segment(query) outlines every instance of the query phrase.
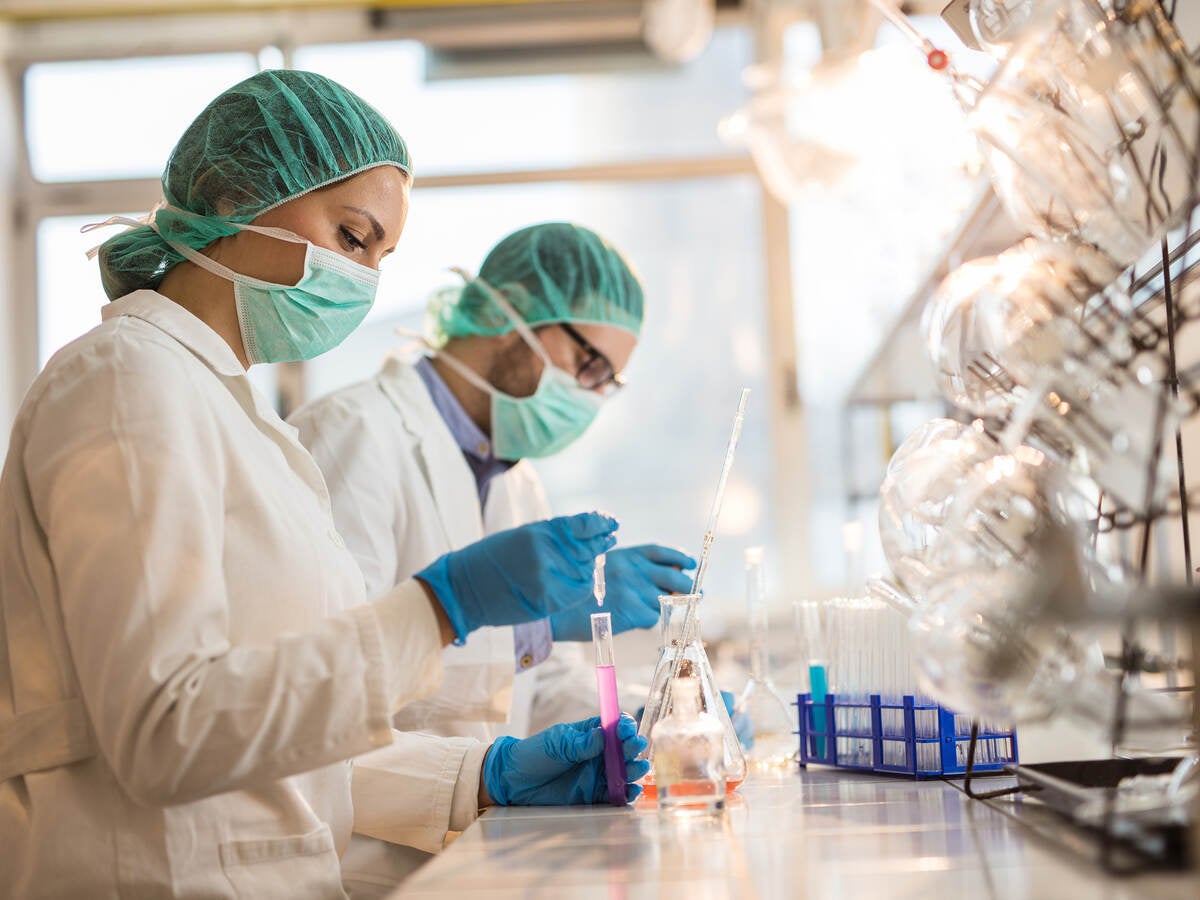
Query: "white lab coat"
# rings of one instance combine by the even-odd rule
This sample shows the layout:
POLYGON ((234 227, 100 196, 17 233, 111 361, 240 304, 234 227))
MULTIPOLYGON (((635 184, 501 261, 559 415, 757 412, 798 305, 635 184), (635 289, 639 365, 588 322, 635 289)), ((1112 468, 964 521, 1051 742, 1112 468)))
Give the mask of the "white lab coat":
MULTIPOLYGON (((441 556, 493 533, 551 515, 542 484, 530 464, 523 461, 491 481, 485 510, 481 511, 474 477, 414 365, 393 356, 376 376, 328 395, 302 408, 289 419, 326 476, 338 530, 364 573, 369 595, 385 591, 441 556)), ((490 740, 502 733, 522 737, 553 724, 594 715, 598 710, 593 669, 579 644, 556 644, 550 659, 514 678, 512 628, 486 628, 471 634, 465 646, 443 650, 444 682, 434 696, 401 709, 395 720, 399 728, 490 740)))
POLYGON ((371 834, 432 851, 473 817, 481 747, 472 741, 394 734, 388 720, 400 702, 430 694, 440 677, 440 645, 434 616, 419 584, 407 582, 367 605, 361 573, 335 530, 322 476, 290 429, 253 388, 228 345, 198 319, 157 292, 139 291, 106 306, 102 324, 55 355, 29 391, 16 420, 0 485, 0 895, 7 897, 342 897, 339 857, 354 825, 371 834), (352 809, 351 774, 365 783, 363 808, 352 809), (344 761, 379 746, 368 766, 344 761))

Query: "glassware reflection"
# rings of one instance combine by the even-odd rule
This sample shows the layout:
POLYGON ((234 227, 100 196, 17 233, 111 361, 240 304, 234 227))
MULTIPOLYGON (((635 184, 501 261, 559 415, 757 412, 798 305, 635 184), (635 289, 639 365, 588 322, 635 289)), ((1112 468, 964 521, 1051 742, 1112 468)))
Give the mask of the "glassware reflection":
POLYGON ((927 308, 921 325, 937 382, 948 401, 973 414, 1006 421, 999 440, 1010 453, 1022 444, 1031 444, 1092 479, 1130 510, 1142 511, 1162 501, 1170 467, 1157 465, 1163 442, 1178 417, 1178 404, 1169 397, 1162 383, 1164 361, 1159 350, 1140 352, 1131 331, 1131 300, 1112 280, 1117 272, 1107 257, 1084 244, 1028 240, 994 257, 976 260, 958 268, 942 282, 927 308))
POLYGON ((976 415, 999 417, 1010 412, 1044 373, 1062 368, 1067 358, 1101 352, 1107 355, 1130 355, 1121 338, 1129 302, 1117 289, 1101 294, 1118 272, 1106 257, 1088 246, 1029 240, 994 256, 967 262, 945 278, 926 307, 921 326, 938 385, 945 396, 958 407, 976 415))
POLYGON ((972 30, 983 49, 996 56, 1003 56, 1011 45, 1025 35, 1035 22, 1035 17, 1038 13, 1045 14, 1046 7, 1052 5, 1040 0, 970 0, 969 19, 972 30))
POLYGON ((925 423, 903 442, 891 459, 881 488, 878 518, 880 536, 885 555, 894 575, 908 593, 922 598, 939 574, 931 558, 933 549, 944 528, 946 517, 963 480, 972 467, 1000 452, 1000 446, 979 427, 940 417, 925 423))
MULTIPOLYGON (((1050 540, 1035 571, 1007 568, 985 574, 965 572, 939 582, 910 623, 917 648, 918 679, 923 689, 946 705, 982 719, 1028 723, 1065 715, 1105 738, 1113 734, 1120 674, 1107 670, 1098 645, 1087 635, 1052 624, 1046 615, 1063 594, 1082 590, 1069 562, 1052 554, 1068 548, 1062 541, 1050 540)), ((1124 711, 1126 737, 1162 749, 1181 741, 1189 709, 1178 697, 1132 685, 1124 711)))
POLYGON ((1000 69, 978 95, 961 81, 958 87, 971 127, 981 141, 998 197, 1015 220, 1041 237, 1076 236, 1100 248, 1121 267, 1132 263, 1160 236, 1180 223, 1194 196, 1200 144, 1200 68, 1187 54, 1177 33, 1156 2, 1137 0, 1116 6, 1095 0, 1060 2, 1044 27, 1030 27, 1012 47, 1000 69))

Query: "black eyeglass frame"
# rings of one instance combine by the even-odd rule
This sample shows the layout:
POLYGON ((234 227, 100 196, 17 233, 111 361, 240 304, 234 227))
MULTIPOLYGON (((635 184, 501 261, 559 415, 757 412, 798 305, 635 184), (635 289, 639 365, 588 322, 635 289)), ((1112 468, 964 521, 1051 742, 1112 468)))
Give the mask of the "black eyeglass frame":
POLYGON ((616 372, 610 359, 590 342, 577 330, 567 322, 555 322, 588 356, 575 372, 575 379, 584 390, 605 390, 609 392, 617 390, 625 386, 626 382, 622 375, 616 372), (588 370, 595 368, 594 374, 588 375, 588 370), (601 363, 600 367, 596 368, 596 363, 601 363))

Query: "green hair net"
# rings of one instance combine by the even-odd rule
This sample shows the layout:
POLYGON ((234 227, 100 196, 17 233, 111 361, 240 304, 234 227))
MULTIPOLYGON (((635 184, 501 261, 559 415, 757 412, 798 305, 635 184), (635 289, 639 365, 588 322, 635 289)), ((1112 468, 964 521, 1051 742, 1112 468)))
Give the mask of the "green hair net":
POLYGON ((166 273, 183 259, 166 241, 198 249, 239 230, 229 223, 245 223, 288 200, 380 165, 393 165, 412 175, 407 145, 380 113, 342 85, 318 74, 292 70, 268 70, 255 75, 221 93, 192 122, 172 152, 161 180, 166 206, 155 211, 153 220, 159 233, 148 226, 135 227, 104 242, 99 249, 102 284, 110 300, 142 288, 157 288, 166 273))
POLYGON ((643 293, 640 281, 622 255, 595 232, 571 223, 544 223, 523 228, 502 239, 486 256, 477 278, 461 287, 435 293, 427 312, 427 331, 437 347, 454 338, 474 335, 491 336, 511 331, 513 324, 478 282, 483 281, 501 293, 531 326, 559 322, 586 323, 614 326, 639 335, 643 317, 643 293))

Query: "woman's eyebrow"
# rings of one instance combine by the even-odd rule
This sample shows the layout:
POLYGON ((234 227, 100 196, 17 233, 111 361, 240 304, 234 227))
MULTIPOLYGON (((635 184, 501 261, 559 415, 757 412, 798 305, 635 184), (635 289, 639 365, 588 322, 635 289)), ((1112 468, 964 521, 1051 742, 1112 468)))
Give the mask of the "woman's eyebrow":
POLYGON ((368 211, 358 207, 343 205, 343 209, 349 210, 357 213, 363 216, 371 224, 374 235, 377 240, 382 240, 385 234, 383 228, 375 216, 368 211))

